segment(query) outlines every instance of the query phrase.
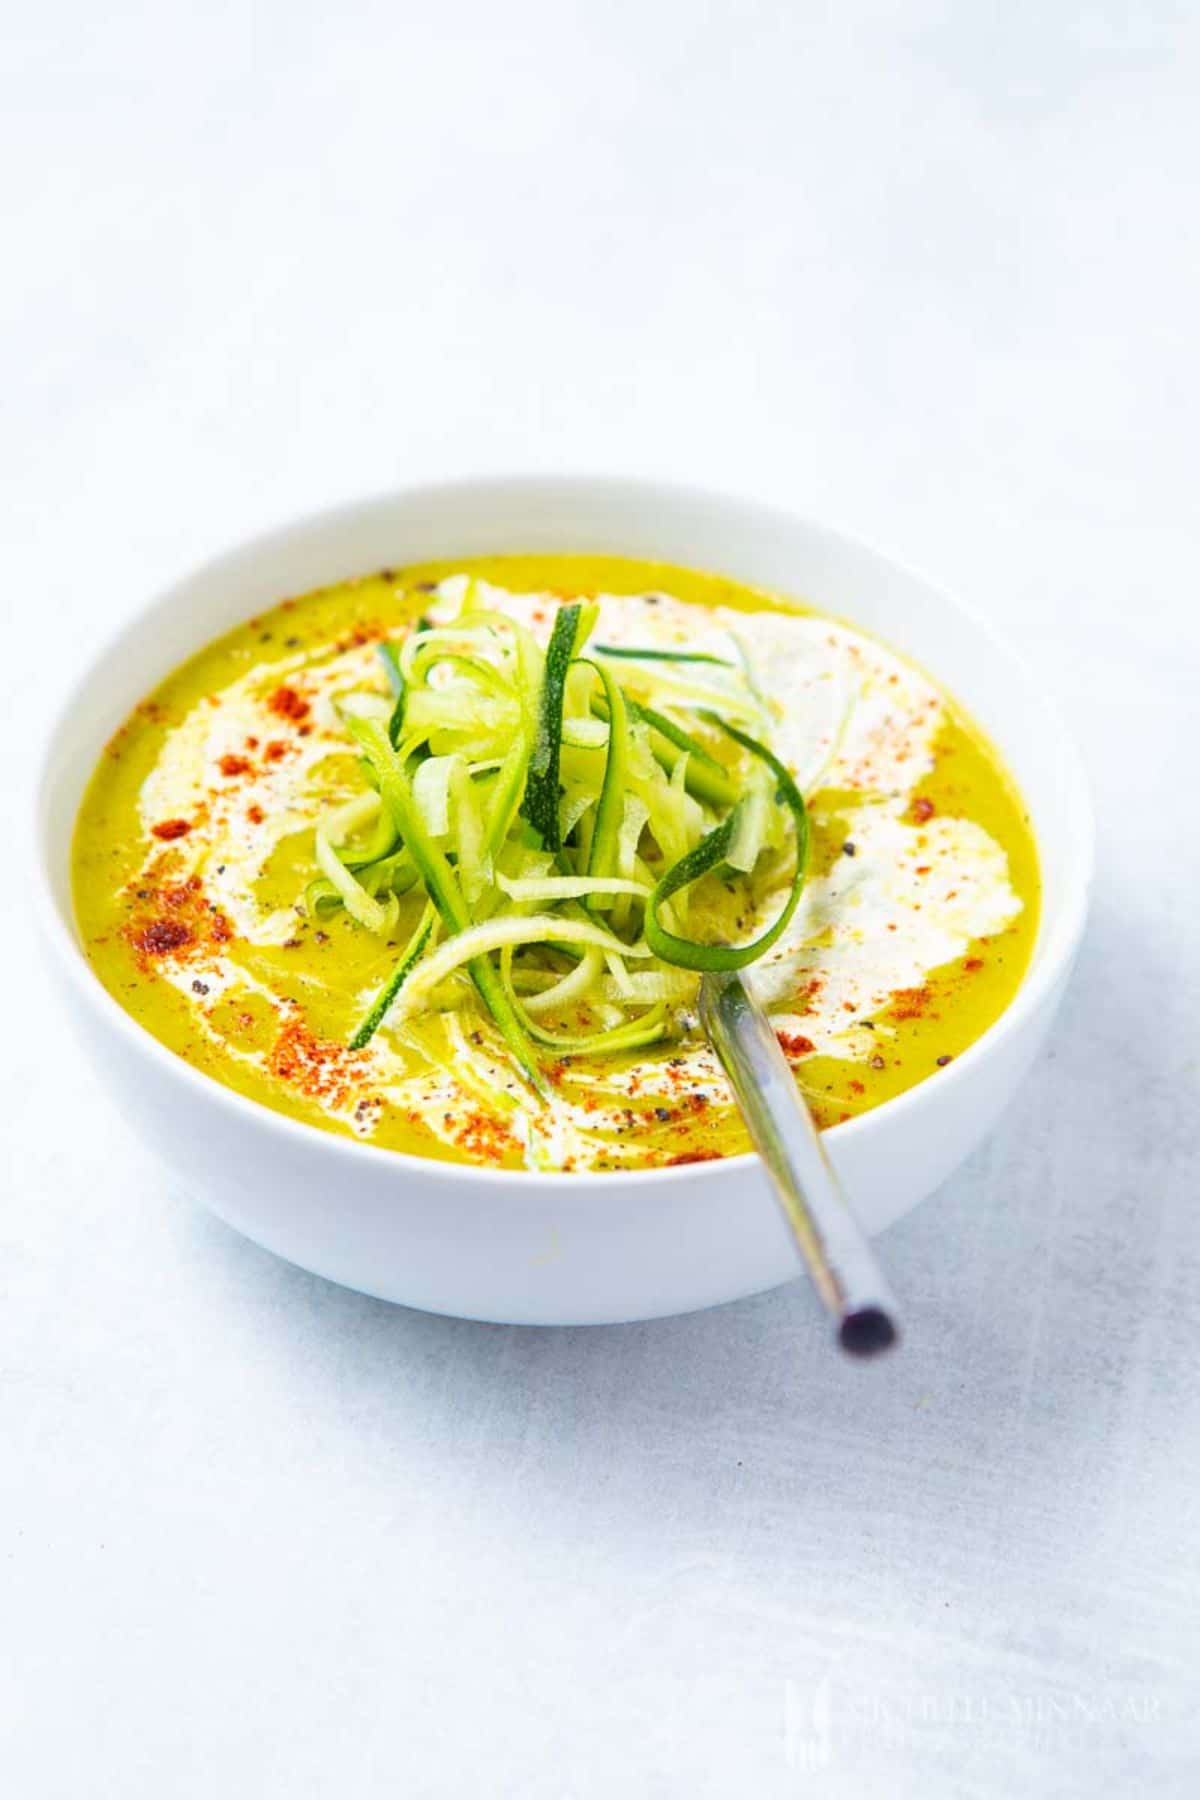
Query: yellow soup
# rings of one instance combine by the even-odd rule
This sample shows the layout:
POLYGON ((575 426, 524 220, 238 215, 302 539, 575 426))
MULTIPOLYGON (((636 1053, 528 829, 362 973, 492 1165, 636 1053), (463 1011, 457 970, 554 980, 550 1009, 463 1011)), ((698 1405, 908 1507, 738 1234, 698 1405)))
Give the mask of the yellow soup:
POLYGON ((419 1155, 492 1166, 598 1170, 664 1166, 741 1152, 748 1143, 688 992, 674 994, 663 1039, 629 1053, 583 1056, 539 1050, 549 1100, 541 1101, 519 1081, 469 986, 416 1013, 391 1014, 361 1049, 349 1043, 395 967, 425 903, 418 893, 402 894, 385 936, 311 900, 320 878, 313 828, 330 810, 367 792, 367 779, 335 704, 348 692, 385 688, 378 644, 402 641, 422 618, 450 619, 465 592, 526 625, 543 645, 564 597, 589 596, 599 605, 594 640, 607 645, 709 646, 713 663, 737 657, 772 723, 771 745, 806 795, 812 829, 806 886, 787 930, 749 974, 819 1122, 833 1127, 934 1076, 995 1020, 1017 990, 1038 926, 1038 868, 1027 813, 994 749, 925 673, 846 624, 722 578, 663 565, 591 556, 512 556, 391 570, 284 602, 203 649, 145 700, 109 744, 85 795, 74 842, 74 897, 85 950, 99 978, 127 1011, 176 1054, 240 1093, 322 1128, 419 1155))

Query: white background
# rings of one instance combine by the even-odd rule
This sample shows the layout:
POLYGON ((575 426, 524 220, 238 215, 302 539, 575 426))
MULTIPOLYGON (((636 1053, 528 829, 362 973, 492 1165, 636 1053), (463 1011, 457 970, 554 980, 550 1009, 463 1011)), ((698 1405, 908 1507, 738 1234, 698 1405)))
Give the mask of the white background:
POLYGON ((419 1796, 600 1797, 1190 1795, 1199 1765, 1197 988, 1198 468, 1197 12, 1190 5, 708 3, 656 0, 66 6, 9 5, 0 51, 0 196, 3 207, 3 785, 15 819, 4 904, 4 1186, 0 1225, 0 1789, 15 1800, 406 1800, 419 1796), (786 502, 886 544, 971 601, 1039 663, 1085 747, 1098 796, 1102 866, 1093 923, 1055 1043, 989 1145, 882 1246, 911 1321, 905 1353, 880 1368, 838 1367, 801 1288, 676 1322, 571 1332, 490 1328, 422 1316, 356 1297, 270 1259, 170 1193, 66 1038, 26 946, 21 857, 28 745, 46 707, 93 643, 158 585, 239 536, 313 506, 431 475, 516 468, 668 473, 786 502))

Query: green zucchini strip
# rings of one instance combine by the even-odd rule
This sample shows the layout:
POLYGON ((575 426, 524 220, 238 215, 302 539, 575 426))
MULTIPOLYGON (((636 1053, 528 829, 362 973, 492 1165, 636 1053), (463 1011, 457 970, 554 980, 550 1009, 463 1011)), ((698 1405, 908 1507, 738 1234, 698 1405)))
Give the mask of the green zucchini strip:
MULTIPOLYGON (((522 1004, 529 1013, 552 1012, 580 1003, 593 993, 604 967, 604 956, 599 948, 592 946, 583 952, 575 968, 565 975, 553 980, 551 985, 526 998, 522 1004)), ((513 946, 509 945, 501 953, 501 966, 503 977, 515 987, 512 965, 513 946)))
MULTIPOLYGON (((587 875, 597 882, 614 879, 618 873, 620 836, 628 778, 629 739, 627 710, 622 692, 610 673, 602 664, 586 659, 588 667, 594 671, 603 686, 608 718, 608 740, 604 771, 587 860, 587 875)), ((610 895, 598 887, 585 901, 590 911, 608 910, 612 903, 610 895)))
MULTIPOLYGON (((695 799, 715 807, 729 807, 736 803, 740 794, 728 771, 704 747, 699 740, 670 718, 626 694, 624 700, 630 722, 644 724, 650 731, 650 747, 655 759, 668 775, 672 773, 682 753, 689 757, 685 786, 695 799)), ((598 696, 593 702, 593 710, 599 717, 607 718, 605 701, 598 696)))
POLYGON ((507 621, 515 634, 514 671, 518 713, 517 729, 499 770, 491 797, 490 820, 485 845, 485 855, 494 861, 506 839, 523 801, 537 738, 539 718, 537 695, 542 665, 541 652, 531 633, 513 621, 507 621))
POLYGON ((591 922, 547 914, 493 919, 476 924, 449 938, 421 963, 406 985, 400 1000, 405 1015, 411 1012, 465 962, 473 969, 481 961, 495 977, 496 971, 486 956, 507 946, 574 944, 615 951, 623 956, 647 957, 652 953, 644 944, 628 945, 591 922))
POLYGON ((342 895, 331 881, 322 876, 312 879, 305 888, 302 902, 306 913, 310 918, 320 921, 343 907, 342 895))
POLYGON ((336 848, 377 814, 378 800, 374 794, 366 794, 344 804, 318 824, 314 839, 316 860, 322 875, 337 892, 348 914, 360 925, 378 935, 386 936, 395 924, 397 913, 397 900, 391 895, 386 902, 379 902, 347 868, 336 848))
POLYGON ((411 684, 423 682, 432 668, 436 666, 450 669, 468 677, 494 697, 512 700, 512 687, 504 674, 494 665, 481 656, 455 649, 439 649, 436 644, 429 643, 413 659, 408 678, 411 684))
POLYGON ((559 822, 559 774, 563 712, 567 674, 576 653, 584 611, 581 601, 562 606, 556 615, 546 653, 538 705, 536 735, 526 781, 522 811, 549 850, 556 852, 561 849, 559 822))
POLYGON ((542 1025, 518 1002, 525 1027, 538 1042, 566 1054, 611 1054, 643 1047, 661 1038, 667 1030, 666 1008, 660 1002, 638 1017, 608 1028, 584 1033, 555 1032, 542 1025))
POLYGON ((361 926, 379 936, 387 936, 395 924, 398 914, 396 897, 390 894, 386 902, 379 902, 345 867, 322 828, 318 828, 315 835, 315 853, 318 867, 337 892, 347 913, 361 926))
MULTIPOLYGON (((472 923, 469 910, 447 858, 427 834, 404 767, 384 730, 374 721, 343 714, 345 724, 366 755, 378 779, 381 798, 392 813, 397 829, 419 870, 427 890, 448 928, 458 934, 468 934, 472 923)), ((486 953, 477 953, 469 957, 469 969, 478 992, 530 1084, 544 1099, 547 1092, 530 1044, 511 1001, 486 953)))
POLYGON ((346 866, 352 871, 369 893, 377 897, 381 892, 388 891, 401 896, 411 890, 420 878, 416 866, 402 847, 395 851, 369 863, 348 862, 346 866))
POLYGON ((512 878, 499 874, 496 885, 513 901, 551 902, 569 900, 589 900, 597 896, 624 895, 645 899, 651 893, 651 884, 623 879, 616 876, 556 876, 512 878))
POLYGON ((631 646, 613 646, 596 644, 594 648, 598 654, 612 658, 652 662, 691 663, 707 664, 734 669, 737 665, 729 660, 710 654, 631 646))
POLYGON ((787 899, 773 923, 750 943, 738 946, 707 944, 672 933, 661 921, 661 909, 666 902, 724 864, 739 826, 739 807, 663 874, 647 903, 644 920, 645 939, 651 950, 663 961, 700 972, 742 969, 762 956, 781 937, 798 905, 806 874, 809 831, 806 805, 789 772, 767 747, 711 713, 707 718, 770 769, 776 780, 776 797, 788 807, 795 830, 795 868, 787 899))
POLYGON ((377 997, 370 1010, 348 1043, 352 1051, 364 1048, 384 1020, 402 986, 428 945, 437 919, 437 913, 433 903, 429 900, 394 972, 377 997))
POLYGON ((382 860, 390 856, 397 846, 398 839, 394 823, 387 808, 380 804, 372 837, 362 849, 352 854, 339 850, 339 856, 347 868, 356 875, 360 876, 382 860))
POLYGON ((401 666, 400 657, 395 645, 386 639, 377 648, 395 699, 393 709, 388 722, 388 737, 394 748, 399 743, 402 732, 406 708, 408 684, 401 666))

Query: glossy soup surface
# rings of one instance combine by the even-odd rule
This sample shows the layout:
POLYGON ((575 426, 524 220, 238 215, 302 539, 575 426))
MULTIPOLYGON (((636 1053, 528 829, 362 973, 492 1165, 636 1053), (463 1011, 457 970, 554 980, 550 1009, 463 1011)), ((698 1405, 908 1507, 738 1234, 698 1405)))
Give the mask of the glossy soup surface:
POLYGON ((100 980, 138 1022, 201 1071, 271 1108, 382 1147, 493 1166, 598 1169, 658 1166, 734 1153, 748 1145, 692 1008, 681 1005, 670 1042, 618 1058, 546 1057, 553 1098, 548 1108, 513 1096, 500 1049, 470 1006, 383 1028, 362 1052, 346 1044, 393 967, 420 906, 408 896, 391 944, 337 914, 320 922, 306 916, 301 897, 315 874, 312 827, 319 813, 363 790, 365 777, 330 704, 338 692, 383 684, 375 648, 382 636, 401 636, 426 612, 449 614, 465 575, 497 586, 494 603, 525 619, 543 640, 562 597, 601 596, 601 640, 742 643, 779 722, 773 745, 807 791, 813 834, 806 894, 788 932, 752 977, 820 1123, 834 1126, 937 1074, 1000 1015, 1020 983, 1037 931, 1039 874, 1023 802, 993 749, 929 677, 852 627, 726 579, 662 565, 586 556, 522 556, 442 563, 379 574, 284 602, 203 649, 144 701, 108 745, 83 800, 72 854, 75 904, 85 950, 100 980))

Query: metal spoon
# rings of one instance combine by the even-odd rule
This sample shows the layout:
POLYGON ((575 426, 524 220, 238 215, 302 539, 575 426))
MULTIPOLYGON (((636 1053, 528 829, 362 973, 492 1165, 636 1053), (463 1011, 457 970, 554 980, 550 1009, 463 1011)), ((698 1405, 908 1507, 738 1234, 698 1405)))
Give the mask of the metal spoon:
POLYGON ((751 1137, 765 1165, 784 1214, 818 1294, 837 1325, 837 1342, 846 1353, 858 1357, 872 1357, 892 1347, 899 1335, 894 1301, 867 1238, 853 1215, 825 1153, 820 1135, 764 1012, 753 999, 737 972, 705 973, 700 990, 700 1018, 730 1082, 751 1137))

